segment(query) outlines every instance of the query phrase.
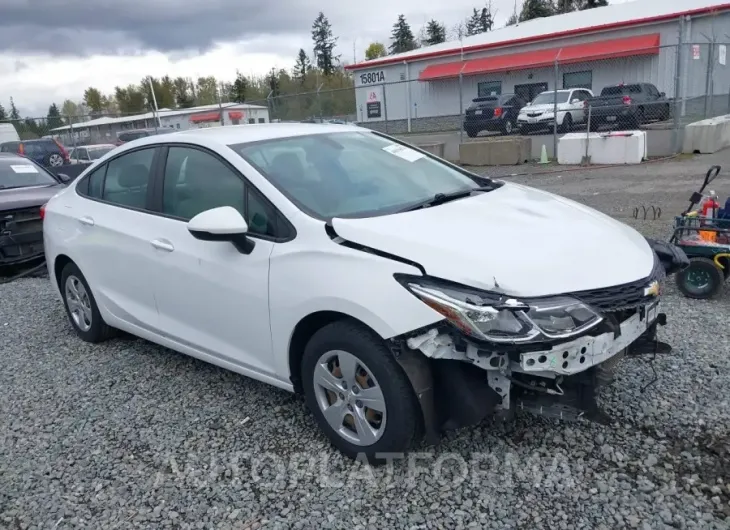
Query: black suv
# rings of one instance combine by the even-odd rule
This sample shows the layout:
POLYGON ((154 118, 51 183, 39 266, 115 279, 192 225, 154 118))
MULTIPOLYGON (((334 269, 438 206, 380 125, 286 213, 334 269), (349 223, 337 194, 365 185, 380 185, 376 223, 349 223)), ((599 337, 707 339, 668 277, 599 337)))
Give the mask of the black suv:
POLYGON ((472 104, 466 109, 463 126, 465 131, 469 137, 476 137, 482 130, 499 131, 503 134, 512 134, 516 129, 517 117, 521 108, 527 103, 520 96, 513 94, 503 94, 501 95, 478 97, 472 100, 472 104))

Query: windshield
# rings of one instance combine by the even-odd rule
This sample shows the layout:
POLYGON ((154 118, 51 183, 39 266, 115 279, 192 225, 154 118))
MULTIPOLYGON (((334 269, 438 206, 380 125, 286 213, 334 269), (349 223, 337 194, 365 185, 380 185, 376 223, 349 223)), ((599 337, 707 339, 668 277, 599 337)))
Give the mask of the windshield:
POLYGON ((88 148, 88 152, 90 160, 96 160, 102 157, 116 147, 114 146, 103 146, 105 147, 88 148))
POLYGON ((317 134, 234 145, 230 146, 259 171, 302 210, 320 219, 329 219, 333 217, 365 217, 394 213, 429 199, 440 193, 446 194, 478 188, 479 184, 466 174, 415 150, 369 132, 343 132, 339 133, 317 134))
MULTIPOLYGON (((535 105, 554 104, 555 92, 543 92, 536 97, 532 104, 535 105)), ((557 103, 564 103, 568 101, 569 92, 557 92, 557 103)))
POLYGON ((5 189, 35 186, 54 185, 59 184, 52 176, 31 162, 21 158, 16 158, 4 159, 0 158, 0 189, 5 189))

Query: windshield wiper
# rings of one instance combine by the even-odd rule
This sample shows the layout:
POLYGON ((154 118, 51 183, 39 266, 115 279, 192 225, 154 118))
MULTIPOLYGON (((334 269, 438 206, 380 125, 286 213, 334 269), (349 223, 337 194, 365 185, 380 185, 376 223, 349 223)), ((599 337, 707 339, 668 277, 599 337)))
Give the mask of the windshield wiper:
POLYGON ((494 190, 494 186, 483 186, 480 187, 463 190, 446 194, 444 193, 438 193, 428 199, 407 207, 399 211, 399 213, 417 210, 428 207, 435 206, 470 196, 473 192, 486 192, 494 190))

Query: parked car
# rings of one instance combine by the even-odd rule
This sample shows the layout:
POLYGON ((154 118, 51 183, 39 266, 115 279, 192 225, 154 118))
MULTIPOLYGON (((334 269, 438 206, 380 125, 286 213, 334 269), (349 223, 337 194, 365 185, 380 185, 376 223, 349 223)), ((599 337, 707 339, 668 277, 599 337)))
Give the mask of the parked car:
POLYGON ((43 246, 41 208, 50 198, 61 190, 69 179, 63 174, 56 176, 25 156, 9 153, 0 153, 0 269, 26 263, 43 257, 43 246))
POLYGON ((123 131, 117 133, 117 137, 116 146, 123 145, 123 144, 137 139, 159 134, 171 132, 169 130, 161 129, 156 130, 153 128, 149 128, 147 129, 134 129, 123 131))
POLYGON ((74 164, 90 164, 104 155, 117 147, 115 144, 93 144, 74 148, 73 148, 69 154, 70 161, 74 164))
POLYGON ((560 131, 565 132, 571 131, 572 125, 585 122, 584 101, 594 96, 592 91, 584 88, 574 88, 542 92, 530 103, 521 109, 517 121, 521 133, 528 133, 536 130, 554 127, 555 119, 555 100, 557 91, 557 124, 560 131))
POLYGON ((0 144, 8 142, 19 142, 20 138, 15 127, 12 123, 0 123, 0 144))
POLYGON ((617 124, 623 127, 638 128, 648 121, 655 120, 665 121, 671 117, 671 106, 664 92, 660 92, 655 85, 648 83, 634 83, 626 84, 622 83, 617 85, 609 86, 602 89, 600 96, 591 98, 586 101, 584 112, 587 116, 590 108, 590 114, 591 118, 590 129, 596 131, 601 125, 610 124, 617 124))
POLYGON ((466 109, 463 125, 465 131, 469 137, 475 137, 482 131, 499 131, 503 134, 512 134, 517 128, 517 119, 520 111, 524 106, 526 102, 515 94, 502 94, 502 95, 478 97, 472 100, 472 104, 466 109))
POLYGON ((33 140, 27 140, 8 142, 0 144, 0 152, 13 153, 21 154, 31 159, 37 163, 45 167, 59 167, 70 162, 68 150, 58 141, 54 139, 35 139, 33 140))
POLYGON ((563 417, 604 418, 594 398, 598 387, 611 379, 612 368, 624 353, 654 352, 663 345, 654 341, 657 325, 666 321, 658 311, 659 289, 666 267, 654 248, 668 243, 651 243, 632 228, 583 205, 524 186, 478 176, 401 141, 356 126, 288 124, 218 127, 140 139, 109 152, 44 206, 45 253, 51 281, 78 336, 91 343, 106 340, 118 329, 283 389, 302 393, 319 426, 339 449, 351 458, 406 451, 423 432, 433 441, 442 429, 467 425, 520 408, 563 417))

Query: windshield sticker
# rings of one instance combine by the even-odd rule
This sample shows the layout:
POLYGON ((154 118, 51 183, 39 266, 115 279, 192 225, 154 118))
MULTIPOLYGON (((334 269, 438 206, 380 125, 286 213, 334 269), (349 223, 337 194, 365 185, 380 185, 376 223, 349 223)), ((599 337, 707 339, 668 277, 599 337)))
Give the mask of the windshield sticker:
POLYGON ((38 169, 31 165, 10 165, 10 168, 16 173, 38 173, 38 169))
POLYGON ((383 148, 383 150, 410 162, 414 162, 422 158, 424 158, 424 154, 410 148, 400 145, 396 144, 392 144, 383 148))

